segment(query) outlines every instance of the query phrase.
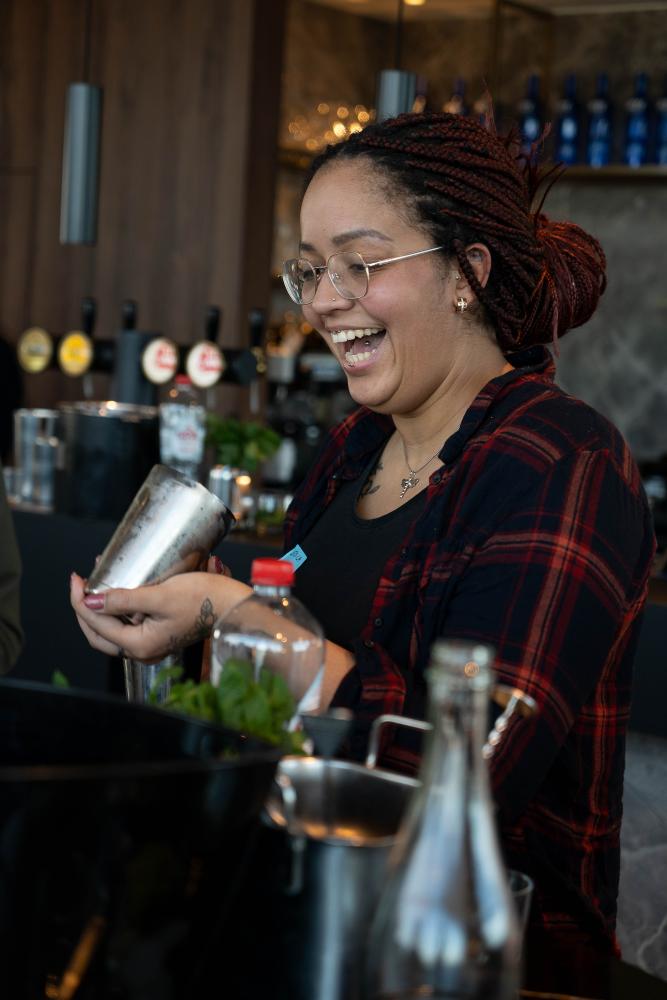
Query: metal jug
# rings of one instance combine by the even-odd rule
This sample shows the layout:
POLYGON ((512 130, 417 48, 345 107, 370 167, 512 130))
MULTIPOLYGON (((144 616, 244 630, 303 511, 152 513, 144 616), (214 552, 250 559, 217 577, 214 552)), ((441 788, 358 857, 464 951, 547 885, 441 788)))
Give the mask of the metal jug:
POLYGON ((418 783, 415 779, 349 762, 308 757, 287 757, 280 762, 278 779, 267 802, 265 822, 255 860, 252 887, 245 888, 252 912, 243 922, 250 930, 249 956, 261 954, 261 961, 243 961, 243 982, 239 984, 239 997, 255 997, 280 982, 280 995, 295 1000, 355 1000, 361 996, 365 939, 386 873, 388 858, 410 795, 418 783))

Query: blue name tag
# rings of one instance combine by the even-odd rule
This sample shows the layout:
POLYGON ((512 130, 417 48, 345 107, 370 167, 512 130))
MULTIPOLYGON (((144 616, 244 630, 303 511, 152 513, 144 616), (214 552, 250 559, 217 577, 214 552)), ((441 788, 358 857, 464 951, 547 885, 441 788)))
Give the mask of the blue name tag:
POLYGON ((296 545, 293 549, 283 555, 281 559, 292 563, 295 570, 299 568, 307 559, 307 555, 303 550, 300 545, 296 545))

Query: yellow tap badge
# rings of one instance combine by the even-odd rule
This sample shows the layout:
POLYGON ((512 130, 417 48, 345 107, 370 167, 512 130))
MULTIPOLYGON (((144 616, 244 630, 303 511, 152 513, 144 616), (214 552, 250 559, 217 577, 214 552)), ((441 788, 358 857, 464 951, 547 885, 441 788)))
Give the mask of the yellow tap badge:
POLYGON ((17 356, 20 364, 24 371, 31 373, 39 373, 45 370, 50 364, 53 354, 53 339, 43 328, 34 327, 28 329, 20 336, 17 346, 17 356))
POLYGON ((72 331, 63 338, 58 347, 58 362, 63 372, 70 376, 78 376, 83 374, 90 368, 93 358, 93 344, 91 338, 82 331, 72 331))

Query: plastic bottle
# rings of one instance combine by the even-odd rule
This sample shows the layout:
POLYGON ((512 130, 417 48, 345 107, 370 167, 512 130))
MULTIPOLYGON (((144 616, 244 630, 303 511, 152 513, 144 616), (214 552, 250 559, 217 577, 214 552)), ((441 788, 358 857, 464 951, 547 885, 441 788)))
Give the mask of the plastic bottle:
POLYGON ((160 406, 160 457, 162 463, 175 469, 192 479, 198 478, 204 455, 206 424, 205 408, 200 403, 197 391, 193 386, 189 377, 185 375, 177 375, 165 401, 160 406))
POLYGON ((581 129, 580 124, 580 108, 576 98, 576 78, 575 74, 569 74, 565 80, 563 96, 556 104, 557 120, 556 127, 555 160, 561 163, 569 165, 579 163, 579 154, 581 129))
POLYGON ((530 154, 531 148, 540 136, 542 129, 542 114, 539 93, 540 79, 537 74, 532 74, 528 79, 525 97, 520 101, 518 106, 522 151, 526 154, 530 154))
POLYGON ((613 126, 612 121, 612 109, 608 94, 608 77, 606 73, 600 73, 597 78, 595 95, 587 104, 588 117, 586 161, 590 166, 597 167, 607 166, 610 162, 612 151, 613 126))
POLYGON ((266 670, 278 675, 284 680, 294 701, 294 709, 289 728, 298 727, 298 714, 319 709, 321 683, 324 670, 324 637, 320 625, 300 601, 291 594, 295 571, 292 562, 279 559, 254 559, 251 569, 252 594, 235 606, 215 623, 211 646, 211 680, 216 685, 230 661, 244 661, 251 665, 254 681, 260 681, 262 672, 266 670))
POLYGON ((370 932, 366 1000, 416 1000, 421 997, 485 1000, 517 1000, 520 966, 520 930, 500 852, 486 764, 482 754, 491 681, 492 648, 472 643, 440 640, 434 644, 427 674, 430 718, 433 728, 423 761, 420 788, 415 791, 391 855, 389 875, 370 932))
POLYGON ((635 168, 647 164, 650 129, 650 109, 647 94, 648 81, 646 73, 638 73, 635 78, 634 94, 625 103, 625 122, 624 163, 635 168))

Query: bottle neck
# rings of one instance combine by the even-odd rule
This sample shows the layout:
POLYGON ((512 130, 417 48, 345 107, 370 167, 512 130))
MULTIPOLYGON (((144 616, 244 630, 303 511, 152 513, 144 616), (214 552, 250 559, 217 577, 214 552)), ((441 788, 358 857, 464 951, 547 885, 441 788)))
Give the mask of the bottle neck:
POLYGON ((253 591, 257 596, 281 598, 290 596, 291 590, 289 586, 282 585, 268 584, 253 583, 253 591))
POLYGON ((430 740, 425 753, 422 774, 423 786, 446 785, 451 789, 456 787, 465 798, 475 794, 489 794, 488 774, 482 751, 486 736, 490 679, 472 685, 466 678, 453 680, 440 668, 434 668, 430 678, 430 721, 433 727, 430 740))

